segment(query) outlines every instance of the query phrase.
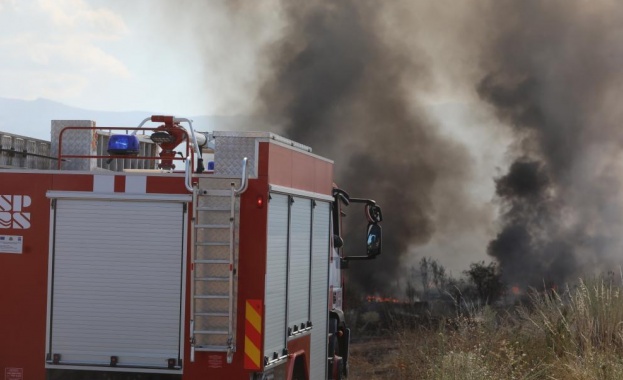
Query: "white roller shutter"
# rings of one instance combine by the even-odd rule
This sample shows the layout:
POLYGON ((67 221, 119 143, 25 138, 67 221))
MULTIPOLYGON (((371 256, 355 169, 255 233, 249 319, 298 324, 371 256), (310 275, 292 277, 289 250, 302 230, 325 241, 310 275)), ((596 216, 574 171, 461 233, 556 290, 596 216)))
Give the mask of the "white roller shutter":
POLYGON ((181 359, 182 272, 184 225, 185 215, 182 203, 175 202, 82 200, 58 199, 55 212, 51 306, 48 353, 61 355, 61 364, 109 365, 111 356, 118 356, 118 365, 167 369, 167 359, 181 359))
POLYGON ((274 355, 281 357, 286 346, 286 297, 288 245, 288 226, 289 196, 273 193, 268 204, 268 224, 265 296, 265 319, 264 342, 264 356, 271 360, 275 359, 274 355))
POLYGON ((309 292, 311 248, 311 200, 297 197, 293 197, 293 201, 290 212, 290 249, 288 283, 288 326, 294 333, 307 327, 307 322, 310 321, 309 314, 309 308, 310 296, 309 292))
POLYGON ((328 282, 330 239, 330 203, 317 201, 313 214, 312 256, 311 301, 311 320, 313 324, 311 338, 310 377, 311 380, 322 379, 326 379, 327 351, 327 339, 328 299, 328 282))

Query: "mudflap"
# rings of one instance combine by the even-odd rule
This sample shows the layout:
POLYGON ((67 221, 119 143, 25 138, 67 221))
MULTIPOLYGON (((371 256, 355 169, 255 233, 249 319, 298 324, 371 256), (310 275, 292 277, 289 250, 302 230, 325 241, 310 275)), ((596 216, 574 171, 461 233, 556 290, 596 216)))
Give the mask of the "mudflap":
POLYGON ((329 366, 328 365, 329 370, 328 377, 329 380, 341 380, 345 377, 343 376, 344 370, 344 362, 342 357, 338 356, 333 356, 335 357, 330 358, 328 362, 329 366))
POLYGON ((351 332, 350 328, 345 328, 343 331, 343 336, 341 337, 340 348, 340 353, 343 359, 343 371, 344 377, 348 377, 349 373, 349 364, 350 342, 351 332))

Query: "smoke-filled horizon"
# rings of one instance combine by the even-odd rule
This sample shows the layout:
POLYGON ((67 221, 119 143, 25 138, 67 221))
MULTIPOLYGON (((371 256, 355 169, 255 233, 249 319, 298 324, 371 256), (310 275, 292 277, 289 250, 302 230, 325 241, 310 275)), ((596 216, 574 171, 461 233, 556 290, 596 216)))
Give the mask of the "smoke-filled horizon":
MULTIPOLYGON (((383 255, 372 262, 353 262, 348 272, 349 280, 367 292, 391 293, 403 272, 402 268, 412 247, 428 243, 436 231, 433 215, 445 205, 433 203, 433 190, 444 178, 463 178, 471 171, 470 158, 463 147, 442 136, 438 125, 414 102, 409 90, 424 86, 432 73, 410 53, 393 47, 384 28, 378 3, 355 1, 328 2, 320 1, 292 2, 283 1, 283 11, 287 23, 281 40, 266 49, 270 73, 260 87, 259 100, 262 109, 269 115, 279 115, 282 119, 280 132, 293 139, 313 147, 317 153, 336 159, 336 182, 353 196, 375 199, 382 207, 384 215, 383 255)), ((365 235, 364 225, 357 224, 358 229, 349 231, 345 237, 345 253, 352 255, 363 255, 352 248, 361 248, 365 235)), ((450 189, 453 197, 467 200, 460 188, 450 189)), ((351 214, 347 218, 363 218, 363 214, 351 214)))
MULTIPOLYGON (((276 121, 272 130, 305 144, 336 162, 336 182, 353 196, 375 199, 383 208, 384 254, 373 262, 353 263, 348 276, 366 293, 397 294, 397 282, 425 255, 436 259, 456 272, 488 256, 497 261, 508 284, 525 287, 570 281, 576 277, 609 269, 621 262, 623 246, 619 231, 623 227, 621 145, 620 112, 617 107, 623 46, 619 44, 623 8, 608 0, 588 2, 557 0, 548 1, 474 0, 463 2, 392 1, 274 1, 255 4, 241 2, 188 5, 197 18, 194 24, 196 42, 205 49, 206 71, 224 83, 230 75, 235 86, 226 90, 232 103, 264 120, 276 121), (253 64, 239 66, 237 55, 247 60, 253 55, 253 64), (210 30, 210 23, 232 27, 228 30, 210 30), (227 41, 219 45, 217 35, 222 32, 227 41), (201 15, 210 13, 209 23, 201 15)), ((362 231, 345 239, 362 239, 362 231)), ((188 12, 183 6, 174 11, 188 12)))
POLYGON ((502 229, 488 246, 488 253, 499 261, 507 282, 536 286, 549 283, 560 284, 575 277, 613 268, 611 264, 620 265, 623 256, 620 230, 622 226, 621 146, 623 131, 620 127, 621 114, 615 100, 621 92, 623 46, 621 42, 623 11, 617 4, 605 1, 592 2, 542 1, 492 1, 487 12, 491 37, 481 53, 485 74, 476 87, 482 99, 493 105, 500 120, 510 127, 515 137, 513 152, 514 161, 504 175, 496 179, 496 193, 502 204, 502 229))

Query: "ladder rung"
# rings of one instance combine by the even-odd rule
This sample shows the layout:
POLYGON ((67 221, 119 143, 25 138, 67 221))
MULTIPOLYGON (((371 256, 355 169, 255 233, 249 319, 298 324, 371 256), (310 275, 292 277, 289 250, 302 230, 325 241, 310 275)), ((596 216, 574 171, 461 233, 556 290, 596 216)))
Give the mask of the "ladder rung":
POLYGON ((204 260, 195 260, 194 264, 230 264, 230 261, 227 259, 208 259, 204 260))
POLYGON ((227 295, 195 295, 194 298, 197 299, 229 299, 229 296, 227 295))
POLYGON ((232 195, 232 191, 231 189, 225 190, 205 190, 199 189, 198 195, 200 196, 217 197, 231 197, 232 195))
POLYGON ((195 277, 195 281, 229 281, 229 277, 197 277, 196 279, 195 277))
POLYGON ((229 315, 229 313, 221 312, 208 312, 204 313, 198 312, 193 315, 197 316, 216 317, 228 317, 229 315))
MULTIPOLYGON (((214 247, 201 249, 211 257, 193 260, 193 264, 200 265, 221 265, 217 268, 224 269, 223 265, 228 265, 229 276, 222 276, 222 272, 220 276, 204 275, 200 277, 195 277, 193 281, 214 281, 223 284, 232 281, 233 262, 228 259, 220 259, 216 257, 224 257, 221 253, 233 244, 237 244, 237 239, 231 234, 233 226, 231 216, 231 212, 240 212, 237 204, 233 206, 224 204, 226 198, 234 197, 231 190, 200 190, 199 197, 209 201, 209 197, 218 198, 215 204, 206 203, 201 207, 196 203, 194 204, 196 212, 197 221, 205 221, 192 226, 197 232, 192 246, 199 251, 201 246, 214 247), (202 236, 202 231, 217 230, 220 235, 229 230, 229 236, 220 236, 224 241, 208 236, 202 236), (202 220, 202 216, 209 217, 202 220)), ((210 319, 214 318, 232 318, 231 310, 227 311, 219 307, 211 311, 193 312, 193 318, 201 320, 208 329, 193 331, 193 334, 219 336, 232 340, 232 332, 226 329, 222 330, 222 324, 204 323, 206 322, 223 321, 223 319, 210 319)), ((193 296, 194 300, 223 300, 231 305, 236 298, 231 292, 214 292, 209 289, 204 289, 198 293, 199 288, 195 288, 193 296)), ((196 346, 195 349, 199 351, 214 351, 227 352, 233 347, 218 345, 210 345, 196 346)), ((194 306, 201 301, 194 301, 194 306)), ((192 284, 199 286, 196 282, 192 284)))
POLYGON ((230 228, 230 224, 198 224, 194 226, 197 229, 205 228, 206 229, 226 229, 230 228))
POLYGON ((194 334, 217 335, 227 335, 230 333, 226 330, 198 330, 194 331, 194 334))

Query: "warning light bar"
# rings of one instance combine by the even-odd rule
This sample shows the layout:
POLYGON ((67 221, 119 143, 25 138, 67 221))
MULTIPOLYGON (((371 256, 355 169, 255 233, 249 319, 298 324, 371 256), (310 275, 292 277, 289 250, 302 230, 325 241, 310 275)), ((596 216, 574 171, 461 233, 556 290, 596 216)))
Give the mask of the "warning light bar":
POLYGON ((133 135, 112 135, 109 140, 107 150, 109 154, 114 155, 137 155, 139 152, 139 141, 137 136, 133 135))

